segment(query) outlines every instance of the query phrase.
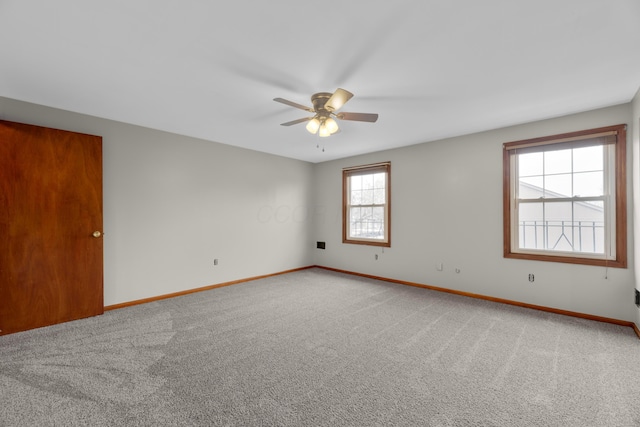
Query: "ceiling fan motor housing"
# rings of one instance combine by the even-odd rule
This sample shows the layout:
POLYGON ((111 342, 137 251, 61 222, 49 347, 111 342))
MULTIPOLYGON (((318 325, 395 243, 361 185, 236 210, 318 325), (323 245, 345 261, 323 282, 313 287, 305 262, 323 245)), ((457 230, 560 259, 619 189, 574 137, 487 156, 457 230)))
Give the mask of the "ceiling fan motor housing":
POLYGON ((319 111, 325 110, 325 105, 329 98, 333 95, 332 93, 324 92, 318 92, 320 93, 316 93, 311 96, 311 100, 313 107, 316 112, 321 112, 319 111))

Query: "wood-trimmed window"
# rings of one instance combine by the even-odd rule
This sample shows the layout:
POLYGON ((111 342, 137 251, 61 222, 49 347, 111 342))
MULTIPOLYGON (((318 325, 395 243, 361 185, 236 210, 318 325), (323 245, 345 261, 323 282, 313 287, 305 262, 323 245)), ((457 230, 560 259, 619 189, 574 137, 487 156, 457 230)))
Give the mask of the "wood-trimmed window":
POLYGON ((375 164, 345 168, 343 170, 343 243, 361 244, 387 247, 391 246, 390 221, 391 216, 390 177, 391 165, 389 161, 375 164))
POLYGON ((504 257, 511 258, 627 268, 626 147, 626 124, 506 143, 503 147, 503 191, 504 257))

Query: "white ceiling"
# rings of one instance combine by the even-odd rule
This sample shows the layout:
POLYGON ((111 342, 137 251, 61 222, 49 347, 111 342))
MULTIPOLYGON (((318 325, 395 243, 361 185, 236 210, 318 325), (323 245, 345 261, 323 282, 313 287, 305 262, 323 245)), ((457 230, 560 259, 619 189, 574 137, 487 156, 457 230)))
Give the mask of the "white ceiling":
POLYGON ((0 0, 0 96, 21 100, 313 162, 320 162, 362 153, 415 144, 628 102, 640 87, 640 0, 327 0, 323 1, 293 0, 108 0, 0 0), (311 93, 334 90, 340 86, 356 94, 341 110, 380 114, 378 123, 340 122, 342 132, 326 139, 309 134, 303 124, 285 128, 279 124, 309 115, 303 111, 272 101, 276 96, 309 106, 311 93))

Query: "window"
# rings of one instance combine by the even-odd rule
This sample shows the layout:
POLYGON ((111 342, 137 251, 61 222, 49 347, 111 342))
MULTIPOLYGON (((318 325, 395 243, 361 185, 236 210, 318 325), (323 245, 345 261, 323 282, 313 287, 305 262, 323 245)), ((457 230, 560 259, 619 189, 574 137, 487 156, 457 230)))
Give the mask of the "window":
POLYGON ((390 162, 376 164, 343 169, 343 243, 361 244, 390 247, 390 162))
POLYGON ((503 152, 504 256, 510 258, 529 259, 626 268, 626 126, 620 125, 521 141, 505 143, 503 152))

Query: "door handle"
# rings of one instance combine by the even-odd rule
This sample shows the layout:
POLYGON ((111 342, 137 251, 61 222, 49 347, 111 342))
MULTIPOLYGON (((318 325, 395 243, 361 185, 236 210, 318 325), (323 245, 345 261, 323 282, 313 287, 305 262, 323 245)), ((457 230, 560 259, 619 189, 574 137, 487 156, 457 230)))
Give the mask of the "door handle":
POLYGON ((99 231, 95 231, 92 233, 93 237, 98 238, 102 236, 102 233, 99 231))

